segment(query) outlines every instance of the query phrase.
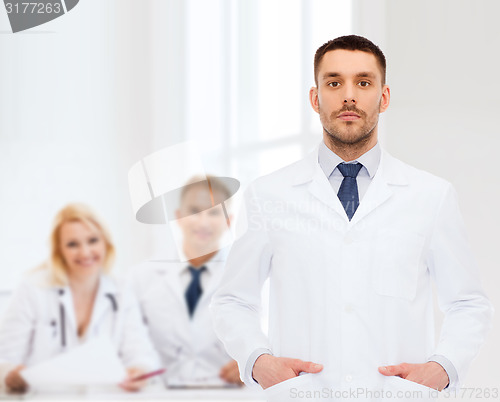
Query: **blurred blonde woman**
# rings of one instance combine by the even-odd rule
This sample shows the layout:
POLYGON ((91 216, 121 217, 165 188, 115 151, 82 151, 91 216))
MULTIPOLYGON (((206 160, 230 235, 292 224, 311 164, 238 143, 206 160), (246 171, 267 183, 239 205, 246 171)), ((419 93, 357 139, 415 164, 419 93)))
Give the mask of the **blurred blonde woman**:
POLYGON ((136 391, 145 385, 145 381, 134 381, 133 378, 158 367, 157 357, 142 322, 137 304, 131 292, 119 287, 109 275, 115 252, 109 233, 103 224, 87 206, 80 204, 69 204, 56 215, 50 239, 51 253, 47 263, 30 273, 14 294, 0 327, 0 382, 0 387, 9 392, 25 392, 28 386, 19 373, 23 368, 39 363, 78 346, 97 336, 109 336, 114 343, 128 373, 128 378, 121 385, 125 390, 136 391))

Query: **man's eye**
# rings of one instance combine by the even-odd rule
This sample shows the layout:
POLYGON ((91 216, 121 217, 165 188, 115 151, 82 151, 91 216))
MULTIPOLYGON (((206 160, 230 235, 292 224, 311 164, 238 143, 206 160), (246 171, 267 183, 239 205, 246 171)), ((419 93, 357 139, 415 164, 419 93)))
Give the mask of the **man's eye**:
POLYGON ((361 81, 359 84, 360 86, 365 87, 369 86, 370 84, 369 82, 365 81, 361 81))
POLYGON ((329 85, 327 86, 336 87, 340 85, 340 83, 338 82, 331 82, 327 84, 329 85))

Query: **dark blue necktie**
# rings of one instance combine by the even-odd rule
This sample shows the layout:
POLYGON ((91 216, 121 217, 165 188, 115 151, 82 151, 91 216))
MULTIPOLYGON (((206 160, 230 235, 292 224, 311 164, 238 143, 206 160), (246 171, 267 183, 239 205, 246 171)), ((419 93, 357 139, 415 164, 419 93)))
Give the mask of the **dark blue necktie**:
POLYGON ((356 177, 363 165, 359 163, 348 164, 346 163, 340 163, 337 167, 344 177, 344 178, 339 189, 338 196, 345 210, 349 220, 351 220, 359 204, 359 198, 356 177))
POLYGON ((186 291, 185 295, 188 306, 190 316, 192 316, 202 292, 200 280, 201 273, 207 268, 204 266, 198 269, 191 266, 188 266, 192 276, 192 279, 186 291))

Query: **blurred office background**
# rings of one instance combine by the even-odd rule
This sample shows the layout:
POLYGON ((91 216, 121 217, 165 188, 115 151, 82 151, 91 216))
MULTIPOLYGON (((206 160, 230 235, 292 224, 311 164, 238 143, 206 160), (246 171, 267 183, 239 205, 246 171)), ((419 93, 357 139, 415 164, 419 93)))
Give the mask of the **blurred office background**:
MULTIPOLYGON (((118 248, 116 270, 124 272, 153 253, 167 236, 165 227, 150 227, 135 221, 130 204, 126 172, 135 162, 158 149, 187 140, 198 142, 206 172, 238 178, 244 188, 253 179, 302 157, 322 139, 318 118, 309 106, 308 91, 313 84, 312 60, 316 48, 333 37, 353 33, 367 36, 381 47, 388 60, 388 82, 392 91, 391 108, 381 117, 381 144, 397 157, 451 181, 458 190, 462 209, 487 293, 499 309, 500 303, 500 277, 497 254, 500 194, 496 160, 500 147, 498 112, 500 105, 500 57, 494 45, 500 35, 500 3, 493 0, 474 1, 440 0, 403 1, 389 0, 83 0, 67 15, 41 27, 12 35, 6 13, 0 10, 0 192, 0 310, 23 273, 41 262, 47 255, 51 221, 56 211, 69 201, 82 201, 94 206, 109 224, 118 248)), ((500 320, 497 316, 490 338, 472 367, 467 384, 486 387, 498 386, 500 351, 500 320)))

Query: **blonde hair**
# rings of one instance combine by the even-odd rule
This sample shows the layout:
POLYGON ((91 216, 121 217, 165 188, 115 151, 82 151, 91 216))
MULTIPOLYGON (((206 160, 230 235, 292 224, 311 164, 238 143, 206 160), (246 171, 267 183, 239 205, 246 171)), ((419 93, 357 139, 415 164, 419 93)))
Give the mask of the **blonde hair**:
POLYGON ((80 222, 90 228, 95 229, 100 232, 106 244, 106 254, 103 265, 103 270, 106 274, 110 272, 115 255, 115 249, 109 232, 103 223, 89 207, 83 204, 77 203, 73 203, 67 205, 58 212, 54 219, 52 230, 50 237, 50 255, 48 263, 46 266, 50 272, 51 282, 55 285, 64 285, 68 284, 67 266, 62 255, 60 241, 60 231, 64 223, 71 222, 80 222))

